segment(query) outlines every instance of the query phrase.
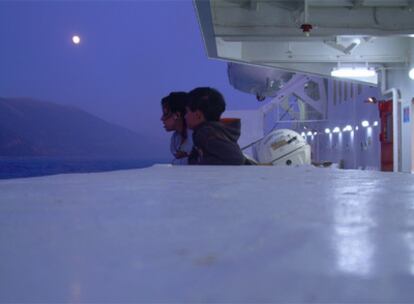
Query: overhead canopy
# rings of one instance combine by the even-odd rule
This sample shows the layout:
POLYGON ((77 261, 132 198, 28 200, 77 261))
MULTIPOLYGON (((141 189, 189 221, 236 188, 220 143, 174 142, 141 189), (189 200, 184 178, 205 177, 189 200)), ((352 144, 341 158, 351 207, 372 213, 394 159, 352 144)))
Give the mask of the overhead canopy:
MULTIPOLYGON (((353 0, 324 0, 292 1, 214 0, 208 1, 196 0, 195 3, 207 51, 209 57, 279 68, 295 72, 310 73, 329 77, 334 67, 366 67, 377 68, 385 66, 405 65, 409 60, 410 42, 414 33, 414 1, 400 0, 353 0)), ((359 79, 376 83, 376 79, 359 79)))

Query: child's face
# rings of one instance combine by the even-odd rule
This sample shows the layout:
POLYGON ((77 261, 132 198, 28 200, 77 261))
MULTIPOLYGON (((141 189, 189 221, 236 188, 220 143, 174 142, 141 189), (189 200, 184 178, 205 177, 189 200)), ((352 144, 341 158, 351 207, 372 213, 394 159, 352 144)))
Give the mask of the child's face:
POLYGON ((175 114, 170 111, 167 107, 163 107, 162 109, 162 113, 161 120, 163 123, 164 128, 167 132, 172 131, 174 131, 176 128, 176 118, 175 114))
POLYGON ((191 109, 187 107, 186 109, 186 113, 185 117, 186 123, 188 128, 193 129, 195 128, 204 121, 204 116, 199 110, 193 111, 191 111, 191 109))

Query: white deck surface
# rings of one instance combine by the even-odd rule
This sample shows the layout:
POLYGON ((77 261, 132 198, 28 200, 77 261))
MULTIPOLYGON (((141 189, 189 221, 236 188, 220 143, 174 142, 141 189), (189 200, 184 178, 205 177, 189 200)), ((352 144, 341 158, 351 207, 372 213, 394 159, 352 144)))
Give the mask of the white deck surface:
POLYGON ((0 302, 270 302, 414 302, 414 175, 312 168, 240 167, 176 167, 158 166, 146 169, 90 174, 75 174, 0 181, 0 302))

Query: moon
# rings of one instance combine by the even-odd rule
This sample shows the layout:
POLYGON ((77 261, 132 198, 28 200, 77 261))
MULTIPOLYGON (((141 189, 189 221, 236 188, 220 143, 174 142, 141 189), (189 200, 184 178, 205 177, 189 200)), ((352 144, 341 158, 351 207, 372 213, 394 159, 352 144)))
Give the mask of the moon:
POLYGON ((81 41, 79 36, 78 35, 74 35, 72 38, 72 42, 77 45, 81 42, 79 41, 81 41))

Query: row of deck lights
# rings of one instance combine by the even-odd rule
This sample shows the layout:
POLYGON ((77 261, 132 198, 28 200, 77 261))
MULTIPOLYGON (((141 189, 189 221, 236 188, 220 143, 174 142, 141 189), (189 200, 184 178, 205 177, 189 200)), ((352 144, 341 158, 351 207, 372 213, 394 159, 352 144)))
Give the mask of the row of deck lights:
MULTIPOLYGON (((332 131, 328 128, 325 129, 325 134, 337 133, 341 133, 341 129, 339 127, 335 127, 332 131)), ((308 131, 307 133, 303 132, 301 134, 303 137, 308 136, 314 136, 318 135, 318 132, 314 132, 308 131)), ((342 132, 350 132, 354 130, 352 126, 350 125, 346 125, 342 130, 342 132)), ((361 126, 365 128, 371 127, 369 121, 365 120, 361 122, 361 126)), ((373 127, 378 126, 378 121, 374 121, 372 125, 373 127)), ((355 126, 355 127, 356 132, 359 128, 359 126, 355 126)))

